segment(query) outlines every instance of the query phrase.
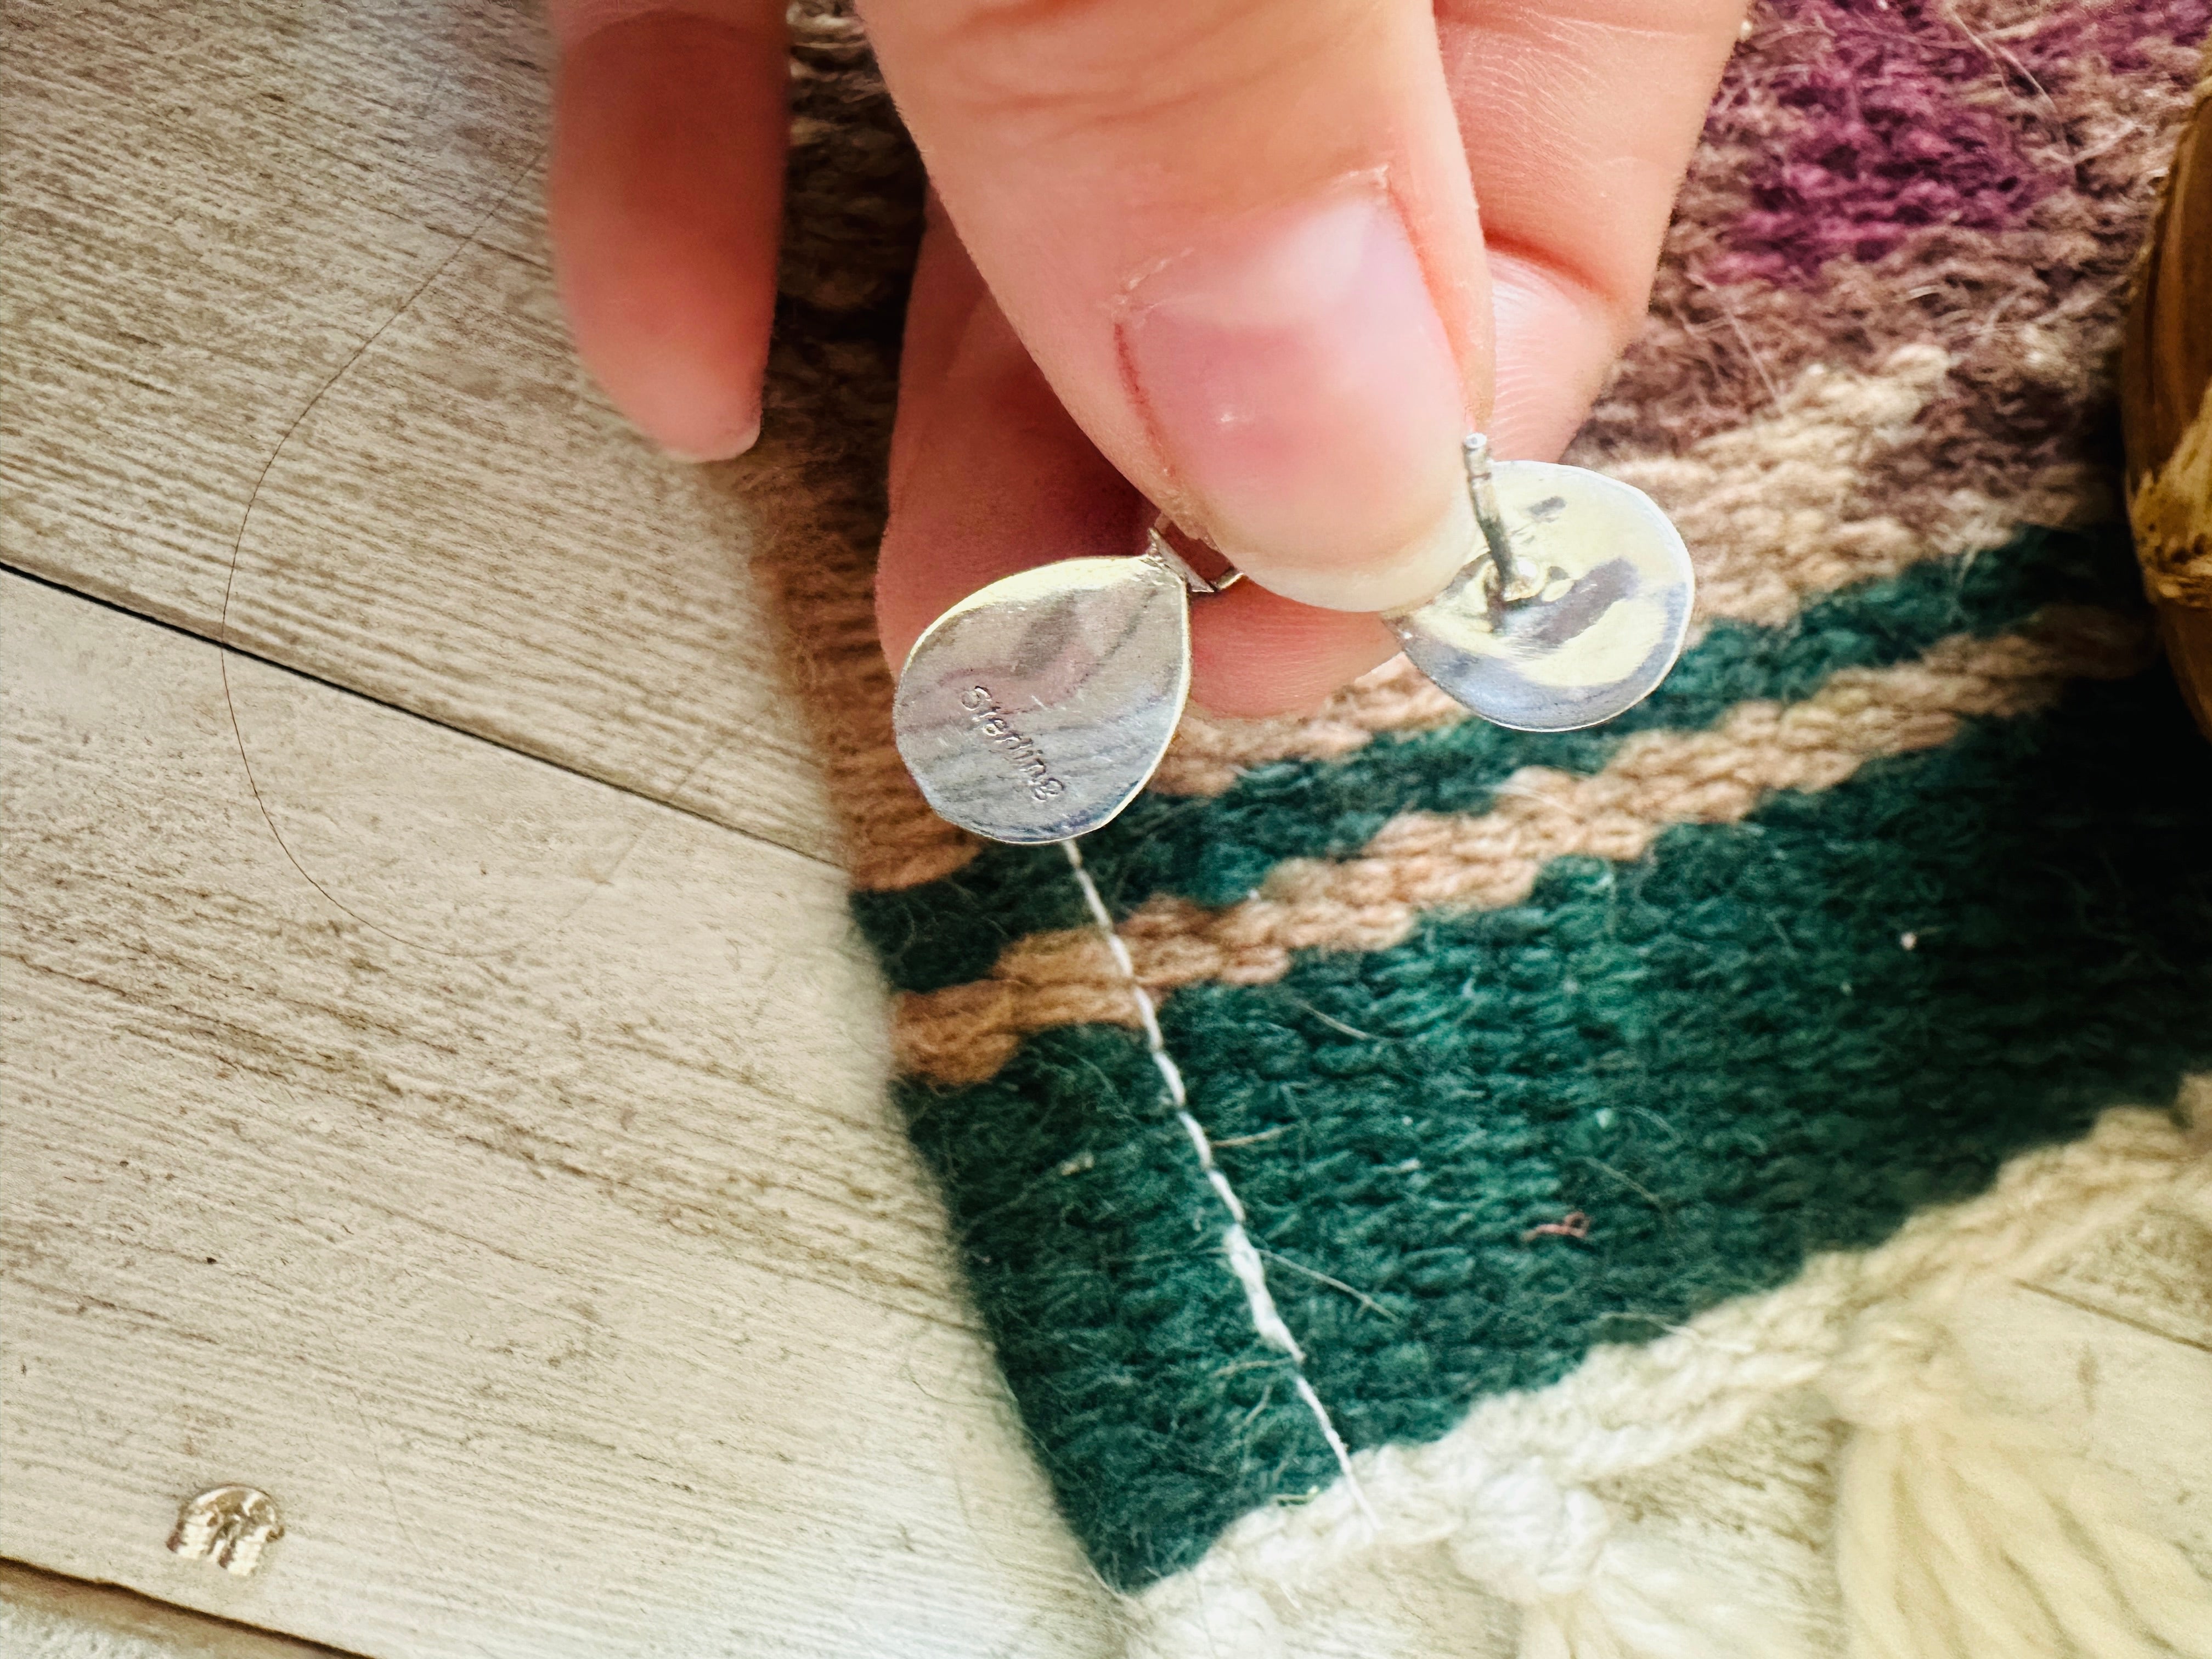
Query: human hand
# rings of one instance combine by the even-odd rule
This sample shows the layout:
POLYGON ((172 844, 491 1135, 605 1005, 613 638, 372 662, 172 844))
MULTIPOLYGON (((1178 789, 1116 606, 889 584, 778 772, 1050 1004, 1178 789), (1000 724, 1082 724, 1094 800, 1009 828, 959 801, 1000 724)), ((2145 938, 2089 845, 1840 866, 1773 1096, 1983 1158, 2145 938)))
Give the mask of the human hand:
MULTIPOLYGON (((877 605, 891 663, 946 606, 1007 573, 1067 556, 1134 552, 1157 504, 1252 578, 1193 609, 1194 700, 1220 714, 1261 714, 1308 707, 1397 649, 1376 612, 1427 599, 1472 555, 1475 536, 1461 473, 1461 436, 1485 430, 1501 454, 1550 459, 1564 447, 1642 313, 1672 201, 1741 17, 1741 0, 877 0, 865 10, 881 67, 928 167, 933 190, 909 307, 877 605)), ((556 268, 580 354, 629 416, 668 449, 702 459, 739 453, 755 437, 773 297, 787 91, 782 0, 551 0, 562 52, 550 206, 556 268)))

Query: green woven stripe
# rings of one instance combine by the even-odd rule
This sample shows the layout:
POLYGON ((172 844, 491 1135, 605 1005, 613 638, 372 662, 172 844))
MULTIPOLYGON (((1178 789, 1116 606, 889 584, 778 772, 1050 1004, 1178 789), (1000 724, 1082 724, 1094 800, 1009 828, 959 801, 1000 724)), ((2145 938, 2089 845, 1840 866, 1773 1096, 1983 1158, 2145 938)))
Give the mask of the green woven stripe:
POLYGON ((927 991, 982 977, 1012 941, 1035 932, 1081 926, 1089 919, 1080 896, 1069 880, 1066 857, 1060 848, 993 845, 951 878, 903 890, 852 892, 848 902, 863 933, 875 950, 891 984, 900 990, 927 991))
MULTIPOLYGON (((1433 920, 1395 950, 1305 956, 1277 986, 1192 988, 1166 1003, 1166 1035, 1261 1246, 1364 1291, 1382 1311, 1277 1264, 1269 1277, 1322 1395, 1354 1444, 1436 1436, 1486 1394, 1556 1380, 1601 1341, 1642 1339, 1727 1297, 1786 1282, 1812 1249, 1872 1244, 1916 1207, 1979 1189, 2006 1156, 2077 1132, 2106 1103, 2171 1099, 2180 1071, 2212 1060, 2212 755, 2187 727, 2162 677, 2078 690, 2051 714, 1978 725, 1948 749, 1877 764, 1832 792, 1778 797, 1741 825, 1674 828, 1636 866, 1562 860, 1518 908, 1433 920), (1577 1207, 1593 1220, 1587 1242, 1522 1235, 1577 1207)), ((1236 1514, 1332 1479, 1330 1458, 1251 1328, 1218 1245, 1222 1220, 1129 1033, 1093 1027, 1039 1035, 987 1086, 903 1086, 915 1136, 946 1189, 975 1293, 1066 1510, 1104 1573, 1129 1587, 1191 1562, 1236 1514)))
POLYGON ((1255 1338, 1243 1293, 1220 1253, 1224 1212, 1200 1172, 1190 1141, 1160 1100, 1161 1077, 1142 1047, 1120 1030, 1075 1026, 1043 1034, 992 1083, 967 1090, 904 1089, 911 1133, 945 1184, 968 1274, 1042 1459, 1097 1562, 1127 1586, 1179 1569, 1259 1497, 1315 1488, 1335 1467, 1310 1413, 1295 1401, 1287 1360, 1255 1338))
MULTIPOLYGON (((1996 551, 1928 564, 1818 600, 1782 629, 1717 623, 1651 699, 1602 729, 1550 736, 1510 732, 1474 720, 1443 731, 1380 739, 1340 763, 1288 763, 1255 769, 1220 798, 1192 799, 1149 795, 1085 843, 1085 858, 1109 903, 1123 913, 1154 893, 1172 892, 1213 906, 1240 901, 1284 858, 1352 854, 1390 817, 1403 811, 1481 811, 1511 772, 1531 764, 1582 773, 1597 770, 1626 736, 1644 729, 1707 727, 1744 699, 1801 699, 1839 669, 1906 661, 1949 634, 2001 632, 2048 602, 2126 603, 2133 592, 2132 560, 2118 539, 2033 530, 1996 551)), ((925 991, 982 976, 1007 943, 1030 932, 1083 925, 1084 910, 1063 878, 1058 850, 993 847, 956 877, 900 892, 855 894, 854 912, 899 988, 925 991)))

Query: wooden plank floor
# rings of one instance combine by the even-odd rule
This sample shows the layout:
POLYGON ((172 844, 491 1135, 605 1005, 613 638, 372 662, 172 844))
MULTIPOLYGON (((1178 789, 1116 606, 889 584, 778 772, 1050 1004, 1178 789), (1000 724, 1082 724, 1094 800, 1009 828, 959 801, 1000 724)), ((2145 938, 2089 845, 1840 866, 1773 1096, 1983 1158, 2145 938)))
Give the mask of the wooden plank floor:
POLYGON ((829 856, 832 840, 799 720, 777 692, 771 636, 746 582, 747 509, 708 472, 662 460, 628 432, 574 365, 561 327, 539 229, 547 50, 529 4, 290 6, 266 0, 195 9, 111 0, 32 0, 11 10, 0 99, 9 173, 0 189, 0 381, 8 387, 7 562, 16 567, 356 690, 800 850, 829 856))
MULTIPOLYGON (((845 926, 829 817, 744 569, 750 512, 714 475, 659 459, 624 430, 567 354, 538 228, 547 50, 528 5, 172 6, 40 0, 12 9, 0 69, 0 672, 5 672, 5 1115, 0 1115, 0 1553, 66 1579, 0 1569, 0 1645, 49 1659, 271 1658, 306 1640, 383 1659, 746 1655, 1101 1655, 1115 1646, 1110 1609, 1053 1513, 950 1273, 939 1215, 885 1109, 881 990, 845 926), (259 1573, 237 1580, 162 1547, 183 1498, 229 1480, 271 1492, 289 1525, 259 1573), (165 1613, 73 1581, 106 1581, 234 1624, 165 1613)), ((2099 1435, 2212 1550, 2211 1448, 2173 1460, 2156 1403, 2212 1397, 2206 1218, 2164 1217, 2005 1300, 1976 1340, 2030 1397, 2110 1347, 2099 1435)))
POLYGON ((1051 1510, 948 1268, 940 1217, 887 1114, 881 990, 847 929, 829 817, 744 568, 749 510, 706 473, 659 459, 629 434, 571 362, 538 234, 547 49, 530 5, 166 8, 46 0, 11 9, 0 99, 9 166, 0 192, 6 489, 0 509, 7 705, 6 1400, 0 1451, 0 1554, 365 1654, 1092 1654, 1106 1644, 1101 1596, 1051 1510), (289 1526, 261 1572, 240 1581, 163 1549, 181 1498, 231 1480, 274 1493, 289 1526))
POLYGON ((1081 1653, 1095 1606, 951 1284, 936 1214, 884 1106, 880 996, 842 921, 835 870, 279 669, 234 662, 233 686, 266 714, 268 821, 244 786, 215 647, 12 575, 0 578, 9 817, 5 1114, 7 1405, 0 1431, 0 1554, 374 1655, 1081 1653), (288 1518, 267 1568, 240 1581, 163 1549, 182 1497, 234 1480, 269 1491, 288 1518))

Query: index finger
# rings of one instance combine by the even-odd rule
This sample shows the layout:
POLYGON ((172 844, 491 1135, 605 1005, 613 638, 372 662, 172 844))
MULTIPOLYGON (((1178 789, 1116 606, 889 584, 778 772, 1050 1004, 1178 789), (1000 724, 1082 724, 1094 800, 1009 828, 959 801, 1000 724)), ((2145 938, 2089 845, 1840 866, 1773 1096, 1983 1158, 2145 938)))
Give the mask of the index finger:
MULTIPOLYGON (((1450 0, 1437 25, 1476 192, 1481 197, 1496 298, 1498 396, 1490 426, 1501 454, 1554 457, 1580 422, 1611 359, 1639 321, 1670 205, 1739 24, 1740 0, 1583 0, 1579 10, 1556 4, 1450 0)), ((1008 572, 1092 547, 1058 476, 1092 476, 1073 428, 1047 442, 1033 398, 1014 398, 981 381, 939 388, 927 336, 944 331, 919 283, 900 416, 904 465, 884 552, 879 592, 884 642, 895 665, 918 632, 949 605, 1008 572)), ((1221 714, 1261 715, 1304 710, 1395 648, 1371 618, 1297 606, 1247 586, 1194 611, 1195 700, 1221 714)))
POLYGON ((1723 69, 1740 33, 1748 0, 1439 0, 1436 11, 1440 50, 1479 201, 1492 277, 1497 343, 1493 443, 1500 454, 1551 459, 1574 435, 1613 361, 1640 326, 1672 207, 1723 69))
POLYGON ((1465 563, 1475 532, 1460 477, 1459 439, 1487 412, 1490 337, 1479 230, 1427 0, 1193 0, 1169 8, 1138 0, 872 0, 866 11, 884 70, 960 237, 1012 327, 1070 413, 1124 477, 1267 588, 1316 605, 1371 611, 1427 599, 1465 563))

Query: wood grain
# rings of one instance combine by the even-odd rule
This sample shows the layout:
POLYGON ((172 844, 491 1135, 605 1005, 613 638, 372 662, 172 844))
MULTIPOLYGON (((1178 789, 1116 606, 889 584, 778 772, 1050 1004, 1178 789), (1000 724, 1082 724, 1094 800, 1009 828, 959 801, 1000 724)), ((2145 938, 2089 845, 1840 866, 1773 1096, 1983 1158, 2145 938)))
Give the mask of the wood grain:
MULTIPOLYGON (((2055 1298, 2212 1356, 2212 1211, 2160 1207, 2150 1210, 2039 1279, 2034 1288, 2055 1298)), ((2206 1412, 2212 1418, 2212 1385, 2208 1385, 2206 1412)), ((2203 1469, 2212 1474, 2212 1449, 2208 1449, 2203 1469)))
MULTIPOLYGON (((2181 1548, 2202 1574, 2212 1574, 2212 1353, 2138 1325, 2041 1293, 2039 1285, 1999 1293, 1961 1308, 1951 1322, 1970 1367, 1982 1386, 2006 1409, 2040 1423, 2094 1462, 2120 1473, 2141 1516, 2181 1548)), ((2161 1273, 2186 1271, 2186 1258, 2162 1261, 2161 1273)))
POLYGON ((1080 1654, 1101 1649, 1100 1600, 1049 1505, 951 1279, 940 1221, 884 1107, 881 997, 842 916, 834 870, 268 665, 233 663, 234 690, 262 718, 265 819, 242 774, 214 647, 20 578, 2 578, 8 824, 5 1077, 0 1553, 365 1654, 400 1656, 1080 1654), (234 1480, 274 1494, 289 1527, 257 1576, 239 1581, 162 1547, 181 1499, 234 1480))
POLYGON ((18 1564, 0 1562, 0 1650, 13 1659, 351 1659, 337 1651, 195 1613, 113 1588, 27 1569, 18 1564))
POLYGON ((0 414, 6 436, 1 562, 820 858, 836 853, 818 777, 775 665, 775 638, 744 568, 751 519, 723 474, 661 459, 627 430, 574 362, 556 308, 538 221, 548 47, 526 4, 175 7, 46 0, 11 9, 1 68, 0 414))

